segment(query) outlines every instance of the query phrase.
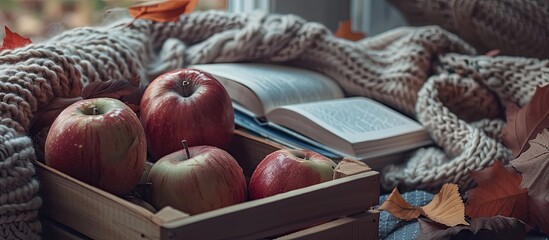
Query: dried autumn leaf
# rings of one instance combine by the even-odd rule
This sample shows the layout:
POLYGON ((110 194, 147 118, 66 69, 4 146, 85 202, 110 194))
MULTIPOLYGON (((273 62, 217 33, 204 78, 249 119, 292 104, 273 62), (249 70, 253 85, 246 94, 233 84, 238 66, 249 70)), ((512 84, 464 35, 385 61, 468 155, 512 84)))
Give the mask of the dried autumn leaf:
POLYGON ((81 97, 69 98, 55 97, 45 106, 39 109, 33 113, 33 117, 31 121, 30 128, 30 134, 34 135, 40 131, 45 128, 49 128, 57 117, 65 108, 74 103, 82 99, 81 97))
POLYGON ((499 215, 504 216, 517 218, 526 221, 528 214, 528 199, 527 190, 520 188, 520 184, 522 177, 517 173, 511 169, 506 169, 500 161, 496 161, 493 165, 482 170, 471 172, 471 176, 478 185, 476 188, 470 190, 466 193, 468 197, 466 208, 466 214, 471 217, 486 217, 499 215))
POLYGON ((336 179, 348 176, 370 171, 372 170, 367 164, 362 161, 354 159, 352 159, 344 157, 337 165, 334 170, 333 177, 333 179, 336 179))
POLYGON ((526 235, 530 230, 530 227, 520 220, 514 218, 499 216, 491 217, 472 219, 469 226, 457 226, 448 228, 445 226, 429 220, 419 219, 420 227, 420 235, 418 239, 435 239, 439 240, 448 239, 477 239, 481 240, 488 239, 524 239, 526 235))
POLYGON ((352 26, 351 20, 345 20, 347 21, 339 22, 338 28, 336 31, 334 35, 341 38, 353 41, 357 41, 362 39, 365 38, 365 34, 358 32, 354 32, 353 33, 351 25, 352 26))
POLYGON ((130 15, 135 19, 143 19, 152 20, 158 22, 170 22, 177 21, 182 14, 192 12, 196 6, 197 0, 164 0, 160 1, 150 1, 143 3, 134 5, 128 8, 130 15))
POLYGON ((420 212, 425 216, 433 221, 452 227, 460 224, 467 225, 469 224, 465 221, 464 204, 460 195, 458 191, 458 186, 455 184, 444 184, 438 194, 434 196, 433 200, 428 204, 424 206, 419 208, 420 212))
POLYGON ((513 155, 517 157, 529 147, 528 141, 534 138, 542 129, 549 128, 549 109, 546 104, 549 100, 549 85, 546 86, 537 88, 533 96, 527 105, 520 109, 512 104, 508 104, 506 112, 507 122, 506 126, 502 130, 502 142, 513 151, 513 155))
POLYGON ((2 47, 0 47, 0 51, 22 47, 32 43, 32 41, 28 38, 23 37, 16 33, 11 31, 6 25, 5 27, 5 36, 3 40, 2 47))
POLYGON ((528 194, 537 198, 549 200, 549 132, 547 129, 543 129, 543 131, 537 135, 535 139, 529 141, 530 147, 517 158, 511 161, 512 166, 522 174, 523 178, 520 186, 524 188, 528 188, 528 194))
POLYGON ((126 80, 108 80, 106 81, 95 81, 91 82, 84 87, 81 94, 82 98, 87 99, 93 98, 106 97, 118 99, 123 96, 130 94, 137 89, 132 83, 126 80))
POLYGON ((420 215, 418 208, 410 205, 400 194, 396 187, 389 196, 378 209, 381 210, 386 211, 390 213, 394 216, 398 218, 406 221, 418 218, 420 215))
POLYGON ((549 201, 546 199, 541 199, 530 197, 528 202, 530 211, 528 222, 530 225, 539 227, 545 234, 549 234, 549 201))

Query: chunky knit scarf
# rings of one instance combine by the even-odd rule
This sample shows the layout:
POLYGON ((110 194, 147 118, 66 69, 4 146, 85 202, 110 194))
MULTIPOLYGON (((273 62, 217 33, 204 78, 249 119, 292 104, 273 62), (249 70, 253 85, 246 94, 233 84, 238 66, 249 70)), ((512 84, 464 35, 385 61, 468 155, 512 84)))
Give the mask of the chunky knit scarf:
POLYGON ((140 75, 142 87, 163 72, 199 63, 251 61, 283 63, 315 70, 333 77, 343 88, 348 95, 360 95, 373 98, 417 119, 428 129, 437 146, 419 150, 403 164, 387 166, 382 172, 382 186, 387 189, 397 186, 412 189, 436 189, 444 183, 455 182, 466 188, 472 183, 467 172, 484 168, 497 159, 508 161, 511 156, 498 137, 503 124, 502 115, 503 103, 510 101, 523 105, 529 101, 537 85, 549 81, 548 61, 513 57, 497 57, 477 56, 474 49, 456 36, 438 27, 400 28, 357 42, 353 42, 337 38, 324 26, 304 20, 294 15, 268 15, 261 13, 234 14, 207 10, 182 16, 178 22, 162 23, 140 20, 129 26, 125 23, 102 27, 81 28, 68 31, 44 42, 0 53, 0 171, 0 239, 20 238, 27 239, 39 238, 40 224, 37 218, 37 210, 41 205, 32 162, 36 158, 29 131, 35 113, 46 106, 55 98, 68 98, 78 96, 84 86, 90 82, 114 79, 134 79, 140 75))

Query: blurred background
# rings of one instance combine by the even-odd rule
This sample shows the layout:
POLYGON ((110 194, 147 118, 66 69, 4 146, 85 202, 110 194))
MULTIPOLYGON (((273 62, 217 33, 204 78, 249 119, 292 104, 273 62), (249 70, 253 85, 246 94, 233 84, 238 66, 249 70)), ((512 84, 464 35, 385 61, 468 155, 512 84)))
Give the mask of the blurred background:
MULTIPOLYGON (((214 9, 235 12, 262 11, 272 13, 295 14, 309 21, 320 22, 331 30, 336 31, 340 23, 352 19, 352 31, 372 36, 397 26, 406 25, 405 20, 397 10, 385 0, 198 0, 195 11, 214 9)), ((43 38, 47 38, 69 29, 84 26, 95 26, 107 23, 112 20, 114 16, 123 12, 125 14, 128 7, 136 3, 146 2, 146 0, 0 0, 0 22, 22 36, 27 37, 36 42, 43 38)), ((0 39, 3 39, 4 33, 0 25, 0 39)))
MULTIPOLYGON (((12 30, 25 37, 29 37, 34 40, 40 38, 48 37, 56 34, 68 29, 84 26, 92 26, 102 24, 107 17, 107 10, 127 8, 132 5, 144 1, 134 0, 0 0, 0 22, 7 26, 12 30)), ((199 0, 195 10, 218 9, 227 9, 226 0, 199 0)), ((0 37, 3 38, 4 34, 1 30, 0 37)))

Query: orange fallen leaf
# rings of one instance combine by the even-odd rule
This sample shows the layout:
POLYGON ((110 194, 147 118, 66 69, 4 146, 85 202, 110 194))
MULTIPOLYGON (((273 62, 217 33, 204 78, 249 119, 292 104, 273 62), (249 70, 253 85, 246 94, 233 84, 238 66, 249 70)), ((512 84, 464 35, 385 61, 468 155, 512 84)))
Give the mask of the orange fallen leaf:
POLYGON ((458 186, 455 184, 444 184, 438 194, 434 196, 433 200, 428 204, 424 206, 419 208, 420 212, 425 216, 430 219, 434 221, 445 225, 451 227, 458 225, 470 225, 465 220, 465 209, 464 204, 458 190, 458 186))
POLYGON ((494 165, 479 171, 471 172, 471 176, 479 186, 466 192, 468 197, 466 208, 466 214, 471 217, 487 217, 499 215, 504 216, 513 217, 527 222, 528 210, 528 197, 527 190, 520 187, 522 177, 512 169, 506 169, 500 161, 495 161, 494 165))
POLYGON ((353 41, 357 41, 362 39, 365 38, 365 34, 364 34, 360 32, 353 32, 351 26, 351 20, 345 20, 347 21, 339 22, 339 24, 338 28, 336 31, 334 35, 341 38, 353 41))
POLYGON ((135 19, 143 19, 152 20, 158 22, 170 22, 177 21, 182 14, 192 12, 197 4, 197 0, 163 0, 159 1, 150 1, 143 3, 134 5, 128 8, 130 15, 135 19))
POLYGON ((32 43, 32 41, 28 38, 23 37, 16 33, 11 31, 6 25, 5 27, 5 36, 3 40, 2 47, 0 47, 0 51, 22 47, 32 43))
POLYGON ((389 196, 378 209, 381 210, 386 211, 390 213, 394 216, 398 218, 406 221, 418 218, 420 215, 418 208, 411 205, 403 199, 396 187, 389 196))

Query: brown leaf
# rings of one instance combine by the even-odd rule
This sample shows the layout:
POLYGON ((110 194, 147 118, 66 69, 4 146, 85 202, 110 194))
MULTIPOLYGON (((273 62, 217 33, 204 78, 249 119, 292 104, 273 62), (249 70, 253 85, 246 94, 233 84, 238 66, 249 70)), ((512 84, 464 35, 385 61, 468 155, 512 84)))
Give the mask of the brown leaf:
POLYGON ((337 165, 334 170, 333 177, 333 179, 336 179, 365 172, 371 171, 372 170, 367 164, 362 161, 345 157, 337 164, 337 165))
POLYGON ((182 14, 192 12, 197 4, 197 0, 163 0, 161 1, 149 1, 144 3, 138 4, 132 6, 128 9, 131 16, 135 19, 143 19, 152 20, 158 22, 170 22, 177 21, 182 14))
POLYGON ((544 129, 535 139, 529 141, 530 147, 517 158, 511 161, 512 166, 520 172, 522 173, 523 178, 520 186, 524 188, 528 188, 528 194, 536 198, 545 199, 549 200, 549 130, 544 129))
POLYGON ((545 234, 549 234, 549 201, 546 199, 542 199, 530 197, 528 203, 529 203, 530 215, 528 221, 530 225, 539 227, 545 234))
POLYGON ((499 216, 492 217, 472 219, 469 226, 457 226, 448 228, 445 226, 429 220, 419 219, 420 227, 420 235, 418 239, 435 239, 439 240, 458 239, 509 239, 524 239, 526 235, 530 230, 530 227, 520 220, 514 218, 499 216))
POLYGON ((386 211, 390 213, 394 216, 398 218, 406 221, 418 218, 420 215, 418 208, 411 205, 403 199, 396 187, 389 196, 378 209, 379 210, 386 211))
POLYGON ((126 95, 130 94, 137 89, 132 83, 126 80, 109 80, 107 81, 95 81, 91 82, 84 87, 81 94, 82 98, 87 99, 93 98, 106 97, 118 99, 126 95))
POLYGON ((526 221, 528 214, 528 199, 527 190, 519 187, 522 177, 517 173, 511 169, 506 169, 500 161, 495 161, 494 165, 479 171, 471 172, 471 176, 479 186, 466 192, 468 197, 466 208, 466 214, 471 217, 486 217, 499 215, 504 216, 517 218, 526 221))
POLYGON ((44 107, 40 108, 40 109, 33 113, 33 117, 31 121, 30 128, 30 133, 33 135, 37 134, 40 131, 45 128, 49 128, 53 122, 57 117, 65 108, 74 103, 82 99, 81 97, 69 98, 55 97, 44 107))
POLYGON ((446 183, 448 184, 444 184, 442 188, 438 194, 434 196, 433 200, 428 204, 424 206, 419 208, 420 212, 425 216, 434 221, 448 226, 455 226, 460 224, 467 225, 469 224, 465 221, 464 204, 458 190, 458 186, 455 184, 450 184, 446 183))
POLYGON ((517 109, 513 104, 508 104, 506 112, 507 122, 506 126, 502 130, 502 139, 504 144, 512 150, 515 157, 519 156, 523 152, 529 147, 528 141, 534 138, 542 129, 549 128, 549 109, 546 104, 549 100, 549 85, 542 87, 538 87, 529 103, 521 109, 517 109))
POLYGON ((348 20, 340 22, 338 28, 334 34, 337 37, 353 41, 357 41, 362 39, 365 38, 365 34, 358 32, 354 32, 353 33, 351 25, 352 26, 351 20, 348 20))
POLYGON ((0 47, 0 51, 22 47, 23 47, 33 42, 28 38, 23 37, 16 33, 11 31, 6 25, 5 27, 5 36, 3 40, 2 47, 0 47))

